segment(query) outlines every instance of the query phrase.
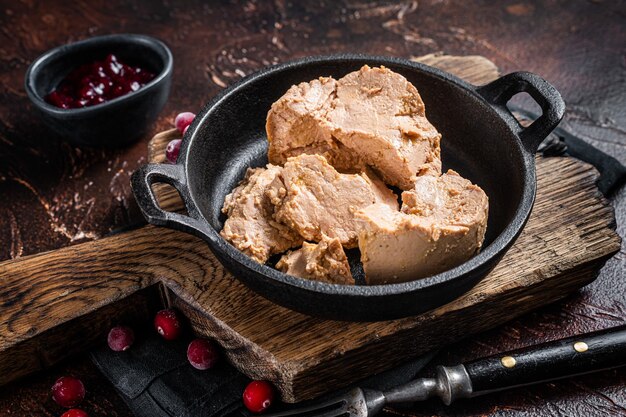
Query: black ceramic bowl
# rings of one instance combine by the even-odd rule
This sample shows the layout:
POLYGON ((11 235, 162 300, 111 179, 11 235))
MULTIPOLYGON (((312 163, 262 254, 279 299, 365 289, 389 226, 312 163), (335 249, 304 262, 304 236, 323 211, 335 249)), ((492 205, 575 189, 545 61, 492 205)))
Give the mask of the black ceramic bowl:
POLYGON ((263 70, 232 86, 210 101, 196 118, 185 136, 177 165, 150 164, 142 167, 131 177, 134 193, 143 212, 150 223, 182 230, 204 238, 216 256, 234 276, 263 296, 289 308, 312 315, 333 319, 363 321, 392 319, 418 314, 448 302, 470 289, 494 267, 522 230, 533 206, 536 188, 534 155, 539 144, 559 122, 564 112, 564 104, 558 92, 539 76, 524 72, 510 74, 482 87, 476 87, 440 70, 403 59, 354 55, 307 58, 263 70), (480 253, 458 267, 433 276, 404 283, 374 286, 348 286, 311 281, 287 275, 268 266, 258 264, 229 244, 219 234, 225 220, 220 211, 225 197, 242 178, 247 167, 266 164, 267 144, 264 127, 268 109, 291 85, 329 75, 338 78, 365 65, 383 65, 403 75, 417 87, 426 106, 428 118, 442 134, 442 158, 445 169, 452 168, 483 188, 490 199, 489 218, 486 239, 480 253), (504 105, 515 93, 527 91, 541 106, 544 114, 527 128, 522 128, 504 105), (186 204, 188 215, 162 211, 150 189, 154 182, 165 182, 177 188, 186 204))
POLYGON ((39 57, 29 66, 25 78, 25 88, 28 96, 47 125, 65 139, 76 145, 114 147, 126 145, 141 136, 156 118, 167 100, 170 90, 173 61, 172 54, 165 44, 150 36, 131 34, 116 34, 92 38, 52 49, 39 57), (43 98, 49 93, 63 80, 68 73, 80 65, 102 59, 112 52, 125 63, 143 68, 156 74, 155 78, 137 91, 94 106, 74 109, 63 109, 47 103, 43 98))

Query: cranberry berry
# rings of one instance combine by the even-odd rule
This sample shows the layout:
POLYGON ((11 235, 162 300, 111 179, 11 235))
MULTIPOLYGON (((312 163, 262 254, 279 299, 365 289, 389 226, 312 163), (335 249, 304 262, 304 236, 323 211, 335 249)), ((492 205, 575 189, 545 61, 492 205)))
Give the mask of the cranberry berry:
POLYGON ((134 341, 134 333, 132 329, 128 327, 124 326, 117 326, 112 328, 108 334, 107 341, 110 348, 114 351, 124 351, 130 348, 134 341))
POLYGON ((175 310, 171 309, 165 309, 158 312, 155 317, 154 322, 154 326, 157 331, 164 339, 169 340, 175 340, 180 336, 182 328, 180 320, 175 310))
POLYGON ((176 116, 174 123, 176 128, 182 134, 184 134, 185 129, 192 123, 195 117, 195 114, 190 112, 182 112, 176 116))
POLYGON ((274 390, 271 384, 265 381, 252 381, 245 389, 243 395, 243 402, 247 409, 254 413, 261 413, 268 409, 274 401, 274 390))
POLYGON ((67 411, 60 417, 89 417, 89 415, 84 411, 80 409, 71 409, 67 411))
POLYGON ((179 154, 182 141, 181 139, 175 139, 171 141, 167 144, 166 151, 166 156, 167 160, 171 163, 176 163, 179 154))
POLYGON ((56 403, 65 408, 71 408, 76 406, 82 402, 85 396, 85 389, 83 384, 79 379, 69 376, 65 376, 58 379, 52 387, 52 397, 56 403))
POLYGON ((199 370, 206 370, 212 368, 219 359, 219 353, 215 344, 208 340, 204 339, 194 339, 189 345, 187 351, 187 358, 190 364, 195 368, 199 370))

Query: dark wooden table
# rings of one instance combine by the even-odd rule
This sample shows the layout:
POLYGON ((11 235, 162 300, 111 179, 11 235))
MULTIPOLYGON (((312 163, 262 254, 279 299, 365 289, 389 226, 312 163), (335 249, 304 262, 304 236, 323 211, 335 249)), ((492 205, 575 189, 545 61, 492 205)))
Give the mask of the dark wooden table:
MULTIPOLYGON (((152 134, 170 127, 177 111, 198 110, 208 99, 230 83, 263 66, 300 56, 355 51, 406 57, 441 51, 456 55, 481 54, 494 61, 503 71, 528 70, 542 75, 560 89, 569 107, 564 124, 593 144, 626 164, 626 3, 622 1, 556 1, 453 2, 444 0, 392 2, 380 1, 284 1, 219 3, 150 1, 1 1, 0 21, 0 260, 18 257, 101 237, 140 218, 129 189, 129 174, 146 159, 146 144, 152 134), (130 148, 115 150, 78 149, 67 144, 47 130, 35 117, 22 86, 25 69, 36 56, 52 47, 86 37, 117 32, 147 33, 166 41, 175 56, 173 88, 169 102, 149 134, 130 148)), ((606 264, 595 282, 569 298, 489 332, 458 343, 436 359, 437 363, 451 363, 529 344, 626 323, 626 254, 623 250, 606 264)), ((506 392, 479 399, 463 401, 448 409, 433 400, 413 410, 389 411, 387 415, 591 416, 626 415, 626 370, 622 369, 506 392)), ((90 388, 86 407, 93 416, 130 416, 130 411, 85 356, 0 389, 0 416, 54 416, 62 413, 49 397, 49 388, 58 376, 69 373, 79 374, 90 388)), ((613 196, 619 234, 626 236, 626 192, 623 188, 613 196)))

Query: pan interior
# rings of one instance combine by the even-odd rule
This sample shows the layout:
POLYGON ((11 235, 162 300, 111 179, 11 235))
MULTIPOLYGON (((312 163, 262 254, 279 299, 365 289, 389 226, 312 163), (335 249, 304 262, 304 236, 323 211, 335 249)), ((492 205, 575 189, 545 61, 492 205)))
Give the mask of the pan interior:
MULTIPOLYGON (((375 66, 379 64, 370 60, 351 61, 318 62, 265 74, 239 86, 210 108, 190 143, 187 164, 190 191, 200 211, 216 231, 221 231, 225 219, 221 211, 224 199, 243 177, 247 168, 261 166, 267 163, 267 142, 265 132, 265 118, 270 107, 291 85, 325 76, 338 78, 365 65, 375 66)), ((484 248, 494 241, 512 220, 519 205, 524 185, 524 158, 516 138, 495 111, 471 92, 434 74, 386 62, 385 66, 403 75, 416 86, 426 106, 427 117, 442 134, 441 146, 444 170, 453 169, 485 190, 489 198, 489 218, 484 248)), ((362 281, 362 271, 357 262, 351 262, 358 281, 362 281)), ((358 252, 352 258, 358 258, 358 252)))

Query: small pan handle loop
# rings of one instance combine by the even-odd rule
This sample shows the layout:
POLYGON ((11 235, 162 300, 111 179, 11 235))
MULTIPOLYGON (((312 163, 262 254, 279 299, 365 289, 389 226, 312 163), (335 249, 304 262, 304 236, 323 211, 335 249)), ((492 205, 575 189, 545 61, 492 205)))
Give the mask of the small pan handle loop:
POLYGON ((477 92, 491 104, 501 114, 506 115, 509 125, 514 126, 523 144, 528 151, 534 154, 540 144, 560 122, 564 115, 565 105, 563 100, 556 88, 539 76, 528 72, 516 72, 503 76, 488 84, 477 88, 477 92), (505 105, 512 97, 521 92, 527 92, 538 104, 542 110, 542 115, 529 126, 523 129, 505 105))
POLYGON ((207 228, 207 224, 192 215, 199 216, 201 214, 193 212, 188 205, 189 216, 178 213, 165 211, 160 207, 152 188, 153 183, 165 183, 174 187, 179 193, 186 205, 187 195, 187 190, 184 180, 184 173, 182 165, 154 164, 148 164, 140 167, 134 172, 131 178, 131 185, 139 207, 149 223, 170 228, 184 231, 200 237, 208 237, 207 228))

